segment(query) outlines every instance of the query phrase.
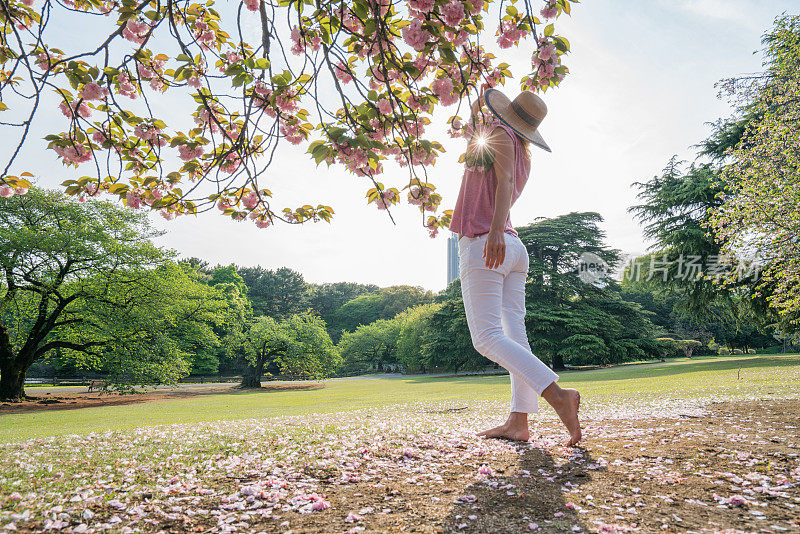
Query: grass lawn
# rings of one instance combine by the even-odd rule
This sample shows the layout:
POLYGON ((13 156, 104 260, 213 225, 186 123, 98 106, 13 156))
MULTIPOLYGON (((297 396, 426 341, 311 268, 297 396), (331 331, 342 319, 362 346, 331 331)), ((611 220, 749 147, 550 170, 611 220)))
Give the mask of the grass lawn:
MULTIPOLYGON (((329 380, 323 389, 290 391, 233 391, 229 394, 209 395, 145 403, 69 410, 52 410, 0 415, 0 442, 6 442, 68 434, 128 429, 141 426, 208 421, 255 419, 318 413, 340 412, 420 401, 462 403, 505 400, 509 397, 508 376, 433 377, 413 376, 400 378, 369 378, 353 380, 329 380)), ((688 399, 713 395, 732 397, 757 395, 762 392, 766 396, 796 396, 800 389, 800 355, 704 357, 625 365, 604 369, 561 373, 560 384, 580 389, 585 406, 622 406, 641 401, 688 399)), ((38 386, 32 394, 43 395, 48 388, 38 386)))

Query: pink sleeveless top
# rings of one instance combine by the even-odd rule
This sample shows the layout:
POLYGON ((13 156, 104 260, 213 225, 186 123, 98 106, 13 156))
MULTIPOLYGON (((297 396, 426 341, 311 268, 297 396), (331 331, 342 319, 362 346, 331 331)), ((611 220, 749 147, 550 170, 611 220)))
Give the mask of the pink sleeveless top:
MULTIPOLYGON (((454 232, 466 237, 475 237, 489 232, 494 211, 495 197, 497 186, 497 177, 493 166, 487 169, 467 167, 464 172, 458 198, 453 212, 449 229, 454 232)), ((492 124, 492 129, 496 126, 503 128, 512 138, 514 145, 514 158, 515 172, 511 203, 512 205, 520 195, 528 179, 531 165, 525 150, 514 131, 509 127, 496 119, 492 124)), ((509 215, 506 220, 504 231, 516 236, 517 234, 511 223, 509 215)))

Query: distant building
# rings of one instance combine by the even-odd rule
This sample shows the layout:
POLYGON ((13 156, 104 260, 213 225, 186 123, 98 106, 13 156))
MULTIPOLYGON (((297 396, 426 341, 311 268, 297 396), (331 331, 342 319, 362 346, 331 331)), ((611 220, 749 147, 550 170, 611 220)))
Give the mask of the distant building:
POLYGON ((447 242, 447 283, 448 285, 454 280, 459 277, 458 239, 457 234, 452 233, 447 242))

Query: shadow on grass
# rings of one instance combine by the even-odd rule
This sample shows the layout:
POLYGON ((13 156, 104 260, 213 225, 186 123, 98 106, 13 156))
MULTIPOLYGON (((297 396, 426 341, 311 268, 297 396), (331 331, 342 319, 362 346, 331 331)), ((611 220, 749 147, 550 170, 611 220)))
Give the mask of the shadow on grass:
MULTIPOLYGON (((743 355, 738 357, 724 356, 699 356, 689 360, 683 359, 662 361, 656 360, 610 366, 605 368, 585 370, 572 370, 558 371, 564 379, 585 382, 599 382, 629 380, 635 378, 657 378, 685 374, 702 371, 734 371, 740 368, 744 370, 759 367, 792 367, 800 364, 800 354, 790 355, 743 355)), ((456 375, 436 376, 414 375, 398 377, 398 379, 412 383, 431 383, 439 381, 451 381, 456 378, 466 383, 476 383, 491 379, 503 379, 509 375, 499 371, 494 373, 467 375, 456 375)))
POLYGON ((659 378, 699 372, 730 371, 743 370, 762 367, 794 367, 800 363, 800 357, 796 355, 788 356, 765 356, 751 355, 732 359, 728 356, 720 357, 700 357, 690 360, 659 362, 651 362, 644 364, 627 365, 591 371, 584 374, 580 372, 568 373, 564 376, 585 382, 600 382, 626 380, 634 378, 659 378))
POLYGON ((222 395, 241 396, 264 395, 271 393, 313 391, 326 388, 325 384, 316 382, 304 382, 295 384, 277 384, 262 386, 261 388, 243 389, 236 386, 218 386, 208 387, 161 389, 141 391, 109 392, 101 392, 89 393, 82 390, 78 392, 51 396, 28 396, 23 402, 5 403, 0 403, 0 415, 49 410, 73 410, 87 408, 136 404, 185 399, 205 396, 222 395))
POLYGON ((518 463, 503 472, 497 472, 484 481, 479 481, 459 495, 444 522, 444 532, 480 532, 485 533, 534 532, 571 532, 576 525, 583 533, 588 530, 581 516, 573 509, 566 506, 568 493, 562 490, 563 486, 572 489, 591 481, 591 471, 586 466, 593 463, 589 453, 581 449, 575 449, 575 454, 571 460, 558 466, 549 452, 528 444, 517 444, 518 463), (536 524, 542 530, 535 530, 532 524, 536 524))

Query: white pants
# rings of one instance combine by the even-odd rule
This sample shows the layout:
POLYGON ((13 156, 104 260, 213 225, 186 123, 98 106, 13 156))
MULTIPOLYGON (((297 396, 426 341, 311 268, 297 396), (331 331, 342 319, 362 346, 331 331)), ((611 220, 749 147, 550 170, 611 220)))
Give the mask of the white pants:
POLYGON ((483 251, 487 234, 473 238, 462 236, 459 240, 459 266, 462 294, 469 328, 473 344, 477 351, 490 360, 504 367, 510 372, 512 392, 511 412, 538 413, 538 396, 559 377, 532 353, 527 337, 525 326, 525 282, 529 265, 528 252, 519 238, 509 233, 504 233, 506 245, 505 261, 493 270, 486 267, 483 251))

